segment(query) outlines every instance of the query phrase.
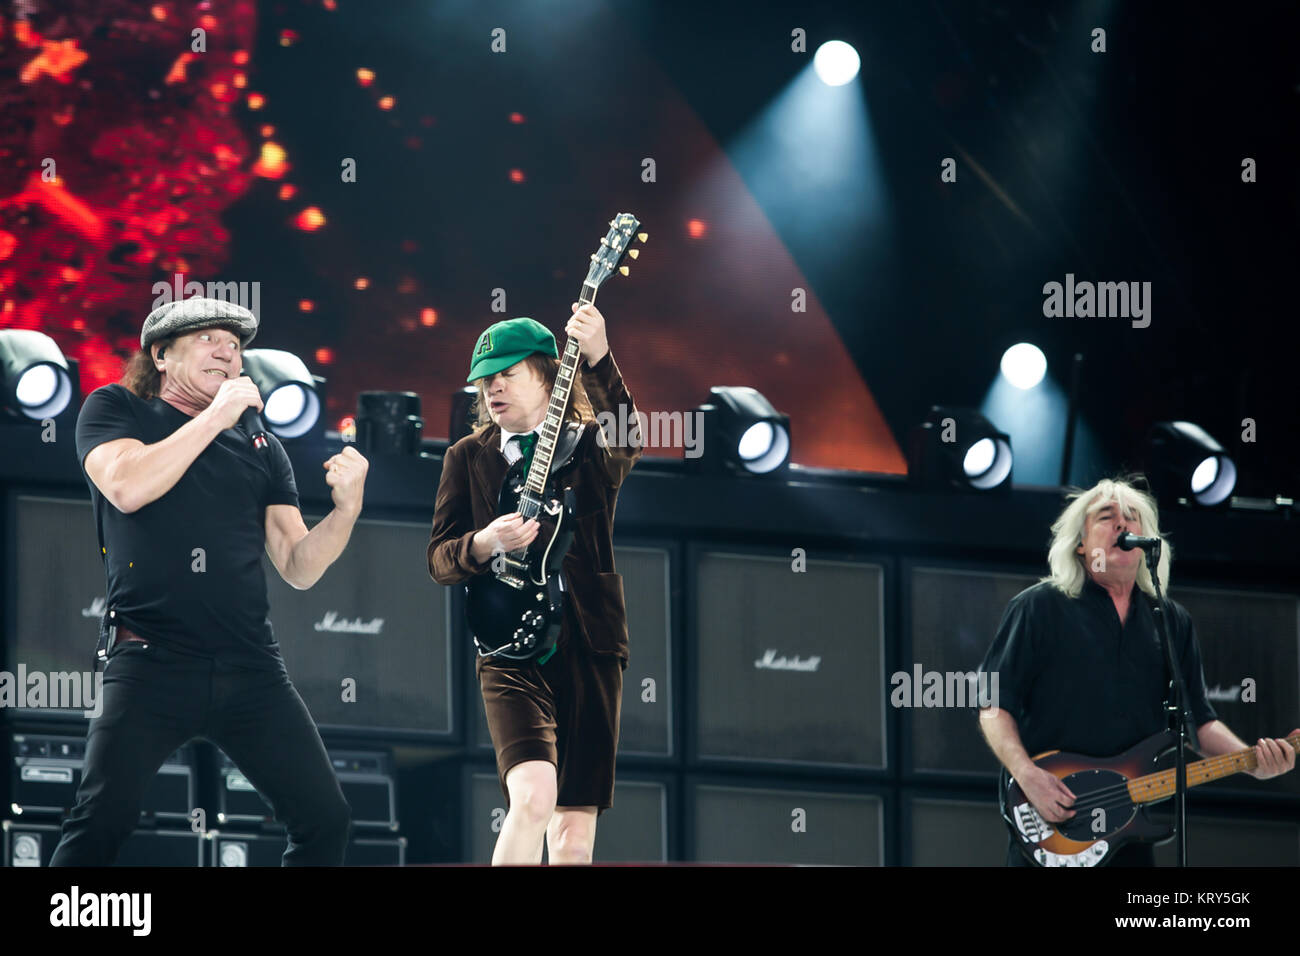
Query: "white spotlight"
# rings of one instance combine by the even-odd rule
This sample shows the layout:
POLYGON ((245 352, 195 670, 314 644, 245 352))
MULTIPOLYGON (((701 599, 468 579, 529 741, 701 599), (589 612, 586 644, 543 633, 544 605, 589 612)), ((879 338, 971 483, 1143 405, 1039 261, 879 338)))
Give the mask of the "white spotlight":
POLYGON ((1000 368, 1002 373, 1013 386, 1023 390, 1031 389, 1040 383, 1045 375, 1047 363, 1044 355, 1038 347, 1028 343, 1019 343, 1007 349, 1001 360, 1000 368))
POLYGON ((854 47, 843 41, 833 40, 822 44, 818 49, 814 57, 814 68, 819 78, 829 86, 840 86, 846 84, 855 78, 860 69, 860 58, 854 47))

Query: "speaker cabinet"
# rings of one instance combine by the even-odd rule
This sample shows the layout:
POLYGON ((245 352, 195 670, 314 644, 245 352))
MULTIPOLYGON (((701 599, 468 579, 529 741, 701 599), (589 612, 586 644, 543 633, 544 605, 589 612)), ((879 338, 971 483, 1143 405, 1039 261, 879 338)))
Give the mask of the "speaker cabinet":
POLYGON ((913 796, 906 803, 908 818, 904 823, 910 838, 910 854, 905 852, 905 860, 912 866, 966 867, 1005 866, 1008 845, 1008 833, 1000 815, 995 792, 991 788, 987 800, 960 800, 913 796))
MULTIPOLYGON (((1195 867, 1300 867, 1300 822, 1293 820, 1272 820, 1251 816, 1227 817, 1195 812, 1188 807, 1188 862, 1195 867)), ((1177 842, 1171 841, 1155 848, 1157 866, 1177 866, 1177 842)), ((1166 805, 1171 808, 1162 815, 1166 819, 1172 819, 1172 805, 1166 805)))
MULTIPOLYGON (((138 829, 123 844, 114 865, 120 867, 150 866, 165 867, 196 867, 204 865, 203 838, 199 834, 186 830, 162 830, 138 829)), ((0 823, 4 836, 3 865, 17 867, 48 866, 60 839, 61 826, 54 824, 36 824, 23 821, 5 820, 0 823)))
POLYGON ((884 803, 882 797, 856 792, 696 781, 689 783, 690 857, 694 862, 727 863, 880 866, 884 864, 884 803))
MULTIPOLYGON (((1296 595, 1241 591, 1176 585, 1170 588, 1170 596, 1184 606, 1191 616, 1201 650, 1207 694, 1219 718, 1244 741, 1252 744, 1262 737, 1284 737, 1300 724, 1300 600, 1296 595)), ((1204 786, 1205 791, 1267 792, 1300 794, 1300 773, 1292 772, 1263 782, 1239 773, 1204 786)))
MULTIPOLYGON (((351 824, 354 829, 378 829, 396 831, 399 827, 396 804, 396 790, 391 758, 384 751, 346 751, 331 749, 327 752, 344 797, 351 809, 352 817, 351 824)), ((218 750, 217 794, 220 824, 270 825, 274 823, 272 810, 252 784, 226 755, 218 750)))
MULTIPOLYGON (((92 509, 88 500, 15 495, 13 555, 6 625, 5 669, 16 674, 20 663, 29 672, 88 674, 92 671, 101 618, 105 610, 106 579, 92 509)), ((43 708, 0 711, 0 716, 21 714, 24 720, 69 719, 86 720, 82 710, 43 708)))
POLYGON ((695 557, 695 631, 689 642, 693 660, 695 758, 706 761, 735 761, 849 768, 879 768, 885 766, 883 642, 884 626, 884 568, 879 564, 809 559, 801 570, 788 555, 774 557, 709 551, 695 557))
POLYGON ((271 620, 290 676, 322 731, 381 731, 444 738, 454 733, 450 609, 447 590, 429 579, 427 565, 428 524, 361 520, 355 524, 346 550, 312 589, 297 590, 288 585, 265 559, 271 620))
MULTIPOLYGON (((921 672, 976 674, 1011 598, 1039 580, 1036 575, 949 568, 911 567, 907 576, 910 613, 910 648, 905 648, 899 665, 912 685, 918 664, 921 672)), ((974 704, 966 707, 935 707, 913 706, 901 708, 912 770, 996 776, 1000 766, 981 735, 974 704)), ((893 701, 895 690, 907 689, 901 681, 894 683, 892 674, 888 690, 893 701)), ((920 696, 920 688, 911 687, 913 694, 899 696, 914 703, 920 696)))
MULTIPOLYGON (((213 831, 208 834, 209 865, 216 867, 277 867, 282 865, 282 858, 287 846, 287 838, 283 835, 213 831)), ((355 838, 349 841, 345 858, 345 866, 404 866, 407 844, 405 836, 384 838, 355 838)))
MULTIPOLYGON (((86 741, 84 737, 17 733, 11 736, 12 759, 10 789, 12 803, 22 814, 40 816, 62 816, 75 805, 77 789, 82 779, 86 741)), ((192 746, 186 745, 168 758, 161 766, 147 788, 141 806, 141 820, 187 820, 196 803, 196 758, 192 746)))

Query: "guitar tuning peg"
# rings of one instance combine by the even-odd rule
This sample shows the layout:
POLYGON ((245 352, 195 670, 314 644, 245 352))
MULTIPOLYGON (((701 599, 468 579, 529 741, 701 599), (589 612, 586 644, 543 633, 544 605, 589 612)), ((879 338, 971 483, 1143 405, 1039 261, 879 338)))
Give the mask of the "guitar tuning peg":
POLYGON ((640 249, 630 249, 627 253, 631 258, 636 259, 639 257, 640 249))
POLYGON ((630 273, 629 267, 625 266, 619 267, 619 272, 625 277, 629 275, 630 273))
POLYGON ((648 233, 642 232, 637 234, 638 240, 644 243, 648 240, 648 233))

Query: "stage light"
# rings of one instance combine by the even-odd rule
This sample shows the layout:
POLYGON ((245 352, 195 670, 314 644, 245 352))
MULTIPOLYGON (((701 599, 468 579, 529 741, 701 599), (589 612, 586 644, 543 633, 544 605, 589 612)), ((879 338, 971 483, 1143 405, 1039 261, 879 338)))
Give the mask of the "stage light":
POLYGON ((1155 423, 1148 437, 1148 474, 1154 490, 1207 507, 1219 505, 1230 497, 1235 487, 1237 472, 1235 463, 1220 444, 1199 426, 1185 421, 1155 423))
POLYGON ((821 80, 829 86, 839 86, 849 83, 859 72, 860 58, 856 50, 848 43, 836 39, 822 44, 818 49, 814 57, 814 69, 821 80))
POLYGON ((10 329, 0 331, 0 376, 3 382, 3 405, 10 414, 37 421, 53 418, 62 413, 72 401, 76 390, 75 364, 70 364, 54 341, 43 333, 33 330, 10 329))
POLYGON ((789 417, 778 413, 766 398, 752 387, 711 387, 711 403, 700 406, 695 412, 703 417, 703 455, 697 460, 699 467, 705 470, 755 474, 770 474, 788 466, 791 445, 789 417))
POLYGON ((243 354, 244 369, 254 381, 264 398, 263 418, 271 432, 281 439, 299 438, 311 431, 319 421, 322 407, 319 390, 324 380, 311 374, 301 359, 292 353, 274 349, 250 349, 243 354))
POLYGON ((1001 359, 1000 368, 1001 372, 1011 384, 1020 389, 1027 390, 1035 387, 1042 381, 1046 373, 1047 364, 1045 356, 1039 348, 1029 343, 1019 343, 1008 348, 1001 359))
POLYGON ((999 430, 983 415, 972 409, 934 406, 926 420, 913 431, 908 463, 910 480, 917 485, 934 488, 974 489, 979 491, 1008 490, 1011 486, 1013 455, 1009 436, 999 430))

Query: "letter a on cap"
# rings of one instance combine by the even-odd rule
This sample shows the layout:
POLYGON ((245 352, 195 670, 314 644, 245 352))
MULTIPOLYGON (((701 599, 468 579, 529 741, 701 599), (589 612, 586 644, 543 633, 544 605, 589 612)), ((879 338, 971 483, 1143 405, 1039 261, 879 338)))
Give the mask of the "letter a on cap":
POLYGON ((490 331, 485 331, 481 337, 478 345, 475 351, 475 358, 492 350, 490 331))

